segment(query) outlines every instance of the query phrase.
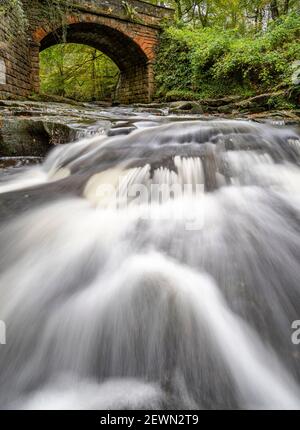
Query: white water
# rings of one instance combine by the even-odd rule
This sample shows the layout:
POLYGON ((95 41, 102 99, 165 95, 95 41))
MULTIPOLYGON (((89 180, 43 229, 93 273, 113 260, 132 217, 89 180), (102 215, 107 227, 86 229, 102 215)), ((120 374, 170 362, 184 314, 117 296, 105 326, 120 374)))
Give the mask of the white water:
POLYGON ((298 409, 300 405, 300 346, 291 344, 292 322, 300 317, 300 238, 299 234, 300 150, 299 136, 294 130, 238 121, 176 122, 159 126, 152 123, 138 123, 139 129, 128 136, 94 137, 54 150, 42 166, 27 169, 0 182, 0 208, 3 214, 0 232, 0 317, 7 325, 7 345, 0 345, 0 407, 5 408, 46 409, 185 408, 243 408, 298 409), (173 187, 181 193, 162 198, 156 186, 173 187), (136 190, 149 191, 146 198, 134 198, 136 190))

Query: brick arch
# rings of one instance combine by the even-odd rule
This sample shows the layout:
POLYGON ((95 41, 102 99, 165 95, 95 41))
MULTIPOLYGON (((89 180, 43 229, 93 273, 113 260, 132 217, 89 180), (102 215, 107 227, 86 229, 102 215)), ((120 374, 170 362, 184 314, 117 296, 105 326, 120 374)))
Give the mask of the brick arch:
MULTIPOLYGON (((85 14, 78 16, 71 16, 67 17, 66 35, 66 41, 70 43, 75 43, 84 44, 95 48, 101 51, 113 60, 120 70, 121 74, 121 78, 118 87, 117 100, 123 103, 140 102, 146 102, 150 101, 153 91, 153 64, 155 56, 155 50, 158 42, 157 31, 143 28, 137 24, 130 24, 112 18, 85 14)), ((61 42, 63 30, 61 27, 55 28, 44 26, 34 30, 32 39, 38 47, 39 52, 49 47, 61 42)), ((39 92, 38 59, 35 59, 35 63, 34 72, 32 78, 35 85, 35 90, 39 92)))
MULTIPOLYGON (((76 0, 71 8, 66 8, 64 12, 63 21, 67 23, 69 41, 88 44, 106 53, 119 67, 121 71, 121 80, 119 90, 119 99, 122 103, 141 102, 146 102, 150 101, 154 91, 154 78, 153 67, 156 55, 156 48, 159 42, 159 35, 163 22, 172 20, 174 16, 174 10, 137 0, 126 0, 126 4, 133 13, 129 16, 128 11, 121 0, 76 0)), ((54 36, 60 33, 61 17, 49 19, 49 9, 45 0, 21 0, 28 25, 20 31, 19 24, 16 14, 12 11, 4 20, 0 20, 0 57, 5 61, 7 70, 6 75, 7 79, 0 82, 0 97, 25 97, 32 93, 39 91, 39 51, 59 41, 54 36)))

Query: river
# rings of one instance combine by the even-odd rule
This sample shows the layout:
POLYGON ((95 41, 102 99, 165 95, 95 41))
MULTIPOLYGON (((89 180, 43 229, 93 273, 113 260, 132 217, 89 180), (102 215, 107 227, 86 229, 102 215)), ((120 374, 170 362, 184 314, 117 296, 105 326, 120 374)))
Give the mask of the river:
POLYGON ((0 318, 6 326, 6 345, 0 345, 0 408, 5 409, 262 409, 298 409, 300 405, 300 346, 294 341, 292 324, 300 318, 300 132, 296 128, 242 120, 204 119, 127 112, 119 108, 105 113, 112 124, 72 143, 55 147, 42 163, 4 170, 0 178, 0 318))

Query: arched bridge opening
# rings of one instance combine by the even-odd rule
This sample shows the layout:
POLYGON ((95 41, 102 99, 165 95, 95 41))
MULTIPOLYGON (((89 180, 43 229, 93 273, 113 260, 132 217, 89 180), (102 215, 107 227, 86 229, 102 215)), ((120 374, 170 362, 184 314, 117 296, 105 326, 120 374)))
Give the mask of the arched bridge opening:
MULTIPOLYGON (((139 101, 144 102, 149 101, 152 95, 151 93, 152 63, 140 46, 128 36, 113 28, 98 24, 92 23, 76 23, 69 25, 66 29, 60 28, 46 35, 40 42, 40 52, 63 41, 67 43, 86 45, 104 53, 107 56, 117 65, 120 71, 120 77, 114 97, 116 101, 123 103, 130 103, 139 101)), ((36 91, 40 90, 36 81, 37 86, 36 91)))

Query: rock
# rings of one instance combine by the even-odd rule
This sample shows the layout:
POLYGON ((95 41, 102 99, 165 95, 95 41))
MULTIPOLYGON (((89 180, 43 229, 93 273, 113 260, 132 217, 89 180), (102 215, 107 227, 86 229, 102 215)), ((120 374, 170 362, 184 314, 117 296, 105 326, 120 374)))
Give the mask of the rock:
POLYGON ((93 135, 97 132, 105 132, 112 136, 128 134, 136 129, 134 125, 139 119, 138 112, 142 113, 140 117, 144 122, 144 113, 148 112, 157 116, 164 116, 170 113, 178 115, 194 115, 197 119, 220 118, 238 118, 251 119, 257 121, 270 121, 274 123, 283 121, 287 124, 300 124, 300 110, 281 110, 277 108, 272 110, 269 101, 286 93, 281 92, 269 93, 238 101, 236 96, 210 101, 219 107, 207 105, 208 100, 202 101, 200 105, 199 101, 182 101, 158 104, 127 106, 125 117, 120 109, 120 117, 117 109, 105 113, 101 106, 87 104, 83 106, 76 106, 58 103, 45 103, 30 101, 25 102, 14 100, 0 102, 0 157, 21 156, 29 156, 44 157, 53 146, 70 142, 87 135, 93 135))
POLYGON ((169 107, 169 103, 161 102, 152 102, 154 103, 150 103, 144 104, 146 103, 141 103, 133 104, 132 107, 134 108, 149 109, 161 109, 169 107))
POLYGON ((111 123, 107 121, 99 121, 103 118, 93 109, 75 107, 67 104, 45 103, 26 101, 1 101, 0 106, 0 157, 19 156, 39 156, 44 157, 53 146, 70 142, 83 135, 87 131, 91 134, 103 125, 103 128, 109 128, 111 123))
POLYGON ((237 102, 243 99, 243 98, 244 97, 232 95, 234 96, 228 96, 220 98, 214 99, 205 99, 201 100, 201 105, 203 106, 204 110, 209 109, 214 109, 221 106, 230 105, 235 102, 237 102))
POLYGON ((136 130, 136 127, 120 127, 116 128, 111 128, 107 133, 108 136, 112 136, 127 135, 131 133, 131 132, 136 130))
POLYGON ((36 120, 20 118, 7 118, 2 121, 0 127, 0 156, 36 156, 41 157, 45 156, 52 146, 72 141, 76 136, 75 130, 63 124, 49 122, 41 120, 36 120))
POLYGON ((265 110, 270 110, 271 105, 270 101, 279 97, 285 97, 285 92, 283 91, 277 91, 279 92, 261 94, 254 96, 236 103, 233 105, 238 109, 246 109, 251 112, 261 112, 265 110))
POLYGON ((300 122, 300 110, 285 110, 283 111, 270 111, 272 112, 255 113, 248 115, 248 118, 258 122, 266 123, 265 122, 271 123, 276 125, 277 124, 294 125, 299 126, 300 122))
POLYGON ((201 114, 203 113, 203 109, 199 102, 193 101, 181 101, 179 102, 173 102, 169 103, 170 111, 170 113, 184 113, 201 114))
POLYGON ((229 114, 227 113, 232 113, 235 108, 235 105, 231 104, 227 104, 229 105, 221 106, 214 110, 217 110, 217 112, 224 113, 229 114))
POLYGON ((32 122, 22 119, 9 118, 11 119, 3 119, 0 128, 0 155, 5 157, 14 156, 44 156, 49 150, 51 146, 49 137, 41 121, 32 122))
POLYGON ((66 104, 77 106, 80 106, 84 104, 81 102, 71 99, 65 97, 52 95, 44 94, 33 94, 29 96, 26 99, 36 102, 59 103, 66 104))

